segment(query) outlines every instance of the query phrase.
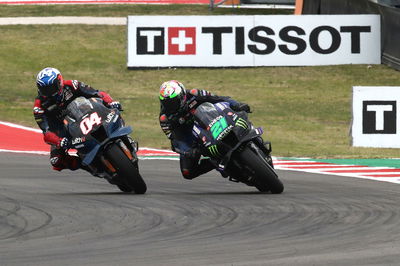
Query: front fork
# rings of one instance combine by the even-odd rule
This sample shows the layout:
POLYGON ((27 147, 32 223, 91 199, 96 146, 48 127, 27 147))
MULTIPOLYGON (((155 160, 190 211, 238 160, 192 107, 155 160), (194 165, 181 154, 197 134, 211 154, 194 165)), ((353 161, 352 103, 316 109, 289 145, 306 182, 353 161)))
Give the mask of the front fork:
MULTIPOLYGON (((249 147, 262 157, 272 168, 274 168, 272 158, 270 154, 272 150, 271 144, 272 143, 268 141, 264 143, 261 137, 256 137, 258 138, 253 139, 253 142, 248 143, 249 147)), ((244 169, 242 165, 238 162, 236 160, 232 160, 232 164, 234 164, 230 166, 233 167, 238 170, 232 172, 237 172, 239 173, 243 171, 248 173, 250 175, 245 178, 242 176, 234 177, 236 176, 230 176, 230 180, 236 182, 242 182, 251 186, 253 185, 253 175, 251 169, 244 169)))
POLYGON ((272 168, 274 168, 273 161, 271 155, 272 149, 272 145, 270 141, 265 141, 265 143, 261 137, 258 137, 254 139, 254 141, 264 154, 263 157, 272 168))
POLYGON ((137 169, 138 167, 138 159, 137 155, 138 147, 138 142, 134 141, 131 137, 127 135, 120 140, 117 140, 116 143, 120 146, 122 150, 129 159, 133 162, 137 169))

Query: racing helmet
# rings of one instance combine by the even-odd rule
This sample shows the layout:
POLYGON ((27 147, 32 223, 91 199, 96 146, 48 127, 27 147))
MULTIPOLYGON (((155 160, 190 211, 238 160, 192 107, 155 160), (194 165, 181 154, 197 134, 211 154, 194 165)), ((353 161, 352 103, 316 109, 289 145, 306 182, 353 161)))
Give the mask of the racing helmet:
POLYGON ((167 115, 178 113, 184 110, 186 106, 186 99, 187 97, 185 88, 183 84, 178 81, 174 80, 170 80, 163 83, 160 87, 160 92, 159 97, 161 104, 164 108, 167 115))
POLYGON ((40 71, 37 76, 36 81, 37 86, 39 95, 43 95, 43 96, 56 98, 56 99, 60 97, 62 93, 63 83, 63 79, 61 74, 60 71, 55 68, 47 67, 40 71))

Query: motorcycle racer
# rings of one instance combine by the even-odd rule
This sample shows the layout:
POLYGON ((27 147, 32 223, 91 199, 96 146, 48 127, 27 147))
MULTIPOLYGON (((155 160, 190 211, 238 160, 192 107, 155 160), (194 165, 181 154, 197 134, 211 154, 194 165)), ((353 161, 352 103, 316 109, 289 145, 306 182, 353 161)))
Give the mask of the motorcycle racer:
POLYGON ((51 146, 50 151, 50 162, 54 170, 60 171, 64 169, 76 170, 81 168, 81 159, 77 156, 69 155, 66 151, 72 143, 68 137, 63 125, 63 111, 71 101, 80 96, 87 98, 97 97, 101 99, 104 105, 110 108, 115 108, 122 110, 121 104, 117 101, 113 100, 110 95, 103 91, 99 91, 84 83, 76 80, 64 80, 59 70, 51 67, 46 67, 37 74, 36 81, 38 95, 36 97, 34 102, 33 113, 35 120, 43 133, 44 141, 51 146))
MULTIPOLYGON (((247 104, 238 102, 226 96, 217 96, 206 90, 198 89, 187 90, 181 82, 174 80, 164 82, 161 86, 159 94, 160 106, 160 113, 159 120, 161 128, 171 142, 172 150, 180 154, 180 167, 182 175, 186 179, 192 179, 208 172, 215 168, 209 159, 201 158, 201 153, 200 149, 197 145, 192 133, 194 123, 193 114, 197 106, 205 102, 215 103, 222 102, 228 102, 231 108, 235 111, 246 113, 250 113, 250 108, 247 104)), ((220 173, 225 177, 225 173, 220 173)))

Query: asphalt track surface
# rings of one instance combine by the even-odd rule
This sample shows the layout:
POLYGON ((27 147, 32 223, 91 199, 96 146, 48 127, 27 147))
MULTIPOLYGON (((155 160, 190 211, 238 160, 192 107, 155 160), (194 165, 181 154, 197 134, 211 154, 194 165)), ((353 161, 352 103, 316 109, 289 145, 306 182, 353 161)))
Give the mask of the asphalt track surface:
POLYGON ((285 185, 285 191, 282 195, 260 194, 253 188, 227 181, 217 173, 212 172, 192 181, 184 180, 180 175, 177 161, 157 160, 140 160, 140 167, 149 189, 145 195, 123 194, 103 180, 93 177, 81 170, 57 172, 50 170, 47 156, 0 153, 0 265, 200 265, 399 265, 400 257, 400 186, 388 183, 344 177, 285 171, 277 171, 285 185))

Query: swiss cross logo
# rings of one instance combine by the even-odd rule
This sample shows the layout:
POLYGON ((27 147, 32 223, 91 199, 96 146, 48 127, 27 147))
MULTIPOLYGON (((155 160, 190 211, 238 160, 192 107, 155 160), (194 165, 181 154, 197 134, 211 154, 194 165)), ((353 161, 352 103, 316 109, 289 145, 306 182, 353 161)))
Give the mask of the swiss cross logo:
POLYGON ((196 54, 196 27, 168 27, 168 54, 173 55, 178 55, 182 54, 186 55, 191 54, 196 54))

